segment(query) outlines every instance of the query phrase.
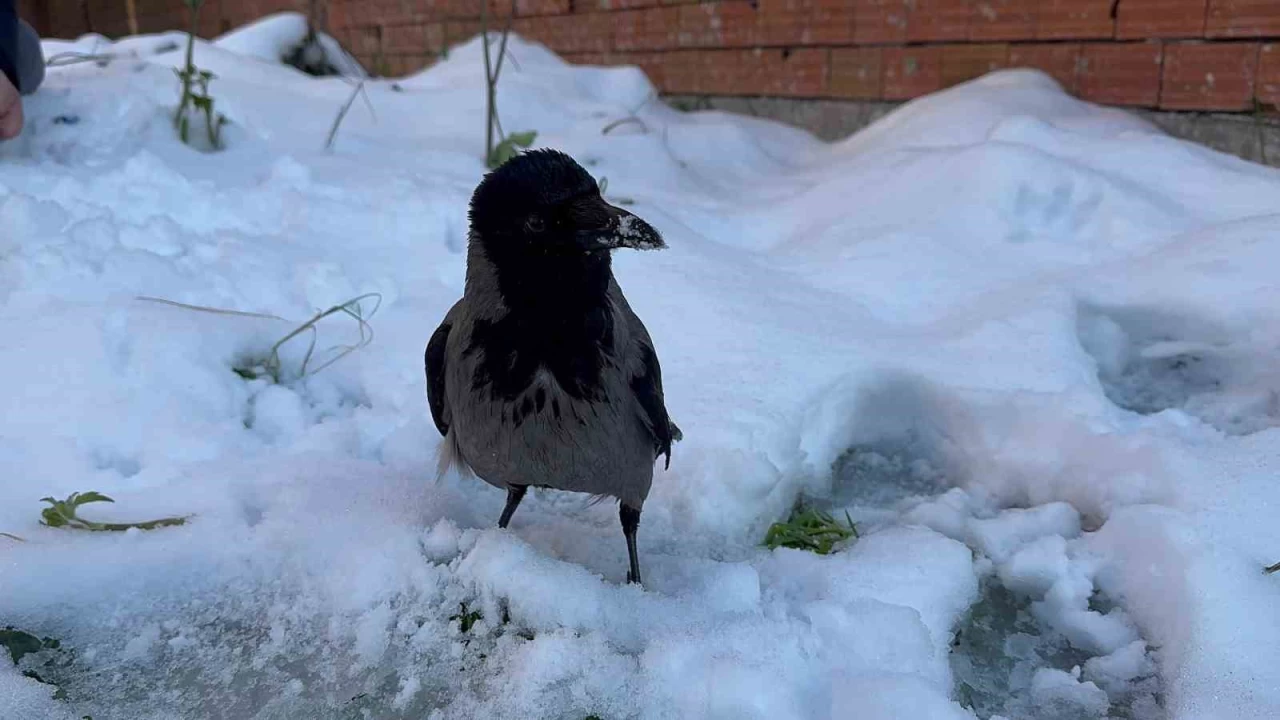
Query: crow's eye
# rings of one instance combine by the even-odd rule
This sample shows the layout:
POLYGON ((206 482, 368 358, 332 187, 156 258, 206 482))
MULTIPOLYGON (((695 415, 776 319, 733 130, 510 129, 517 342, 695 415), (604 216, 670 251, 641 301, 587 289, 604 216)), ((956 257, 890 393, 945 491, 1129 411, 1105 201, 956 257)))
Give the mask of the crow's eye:
POLYGON ((542 233, 545 229, 545 222, 541 216, 537 215, 531 215, 526 221, 525 226, 528 231, 535 233, 542 233))

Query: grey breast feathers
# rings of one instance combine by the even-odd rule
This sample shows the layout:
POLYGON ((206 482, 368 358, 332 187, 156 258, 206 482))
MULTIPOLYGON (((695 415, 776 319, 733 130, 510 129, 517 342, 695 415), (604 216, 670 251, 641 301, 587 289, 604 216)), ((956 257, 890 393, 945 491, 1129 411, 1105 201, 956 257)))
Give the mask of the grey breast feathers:
POLYGON ((467 352, 477 319, 494 320, 506 312, 499 302, 469 296, 455 306, 445 320, 450 326, 443 343, 442 414, 447 420, 440 467, 443 473, 451 464, 469 469, 494 486, 528 485, 617 497, 639 509, 648 494, 657 447, 649 410, 636 392, 636 377, 644 377, 653 353, 647 330, 630 309, 615 282, 609 292, 614 322, 614 354, 605 364, 594 400, 569 395, 550 372, 540 368, 520 395, 510 399, 495 398, 473 386, 477 366, 484 352, 467 352), (532 408, 531 412, 515 412, 519 408, 532 408))

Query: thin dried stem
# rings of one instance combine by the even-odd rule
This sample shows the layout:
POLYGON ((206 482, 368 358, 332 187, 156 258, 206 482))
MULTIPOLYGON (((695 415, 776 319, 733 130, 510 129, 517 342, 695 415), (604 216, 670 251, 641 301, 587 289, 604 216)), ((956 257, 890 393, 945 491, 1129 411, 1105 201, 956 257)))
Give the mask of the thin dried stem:
MULTIPOLYGON (((353 104, 357 96, 361 95, 364 87, 364 81, 358 82, 350 96, 341 107, 332 125, 327 137, 325 144, 325 149, 331 152, 338 131, 342 122, 353 104)), ((372 110, 371 104, 369 109, 372 110)))

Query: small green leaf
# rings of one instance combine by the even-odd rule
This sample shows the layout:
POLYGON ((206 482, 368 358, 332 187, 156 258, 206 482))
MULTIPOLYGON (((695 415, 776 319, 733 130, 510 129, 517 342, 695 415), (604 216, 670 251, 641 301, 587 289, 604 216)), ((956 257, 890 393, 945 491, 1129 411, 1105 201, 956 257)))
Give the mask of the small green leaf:
POLYGON ((516 145, 527 148, 533 143, 537 135, 536 131, 520 132, 512 133, 506 138, 516 145))
POLYGON ((113 499, 103 494, 96 491, 89 491, 78 496, 74 503, 77 506, 97 502, 102 502, 115 503, 113 499))
POLYGON ((50 527, 61 527, 66 525, 67 521, 64 515, 58 511, 56 506, 42 510, 41 514, 44 524, 50 527))
POLYGON ((482 619, 482 614, 478 611, 469 611, 467 603, 459 603, 460 611, 449 618, 450 621, 459 620, 460 631, 465 634, 470 632, 475 623, 482 619))

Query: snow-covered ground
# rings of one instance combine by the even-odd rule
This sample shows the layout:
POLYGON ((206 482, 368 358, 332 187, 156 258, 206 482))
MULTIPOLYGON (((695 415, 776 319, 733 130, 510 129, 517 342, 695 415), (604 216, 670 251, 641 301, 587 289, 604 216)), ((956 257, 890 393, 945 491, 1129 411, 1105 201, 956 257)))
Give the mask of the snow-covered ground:
MULTIPOLYGON (((685 432, 668 472, 658 471, 639 535, 648 588, 624 585, 625 552, 614 506, 567 494, 533 493, 506 532, 494 528, 504 497, 478 480, 432 480, 438 437, 427 414, 421 356, 428 336, 462 289, 467 199, 482 174, 483 72, 476 40, 427 72, 396 82, 372 80, 345 120, 332 153, 322 146, 351 83, 306 76, 274 60, 301 31, 297 16, 283 16, 196 49, 227 125, 225 152, 205 155, 179 143, 170 122, 183 35, 46 43, 46 50, 115 53, 113 61, 58 67, 28 105, 28 130, 0 150, 0 365, 7 379, 0 422, 0 530, 27 540, 0 539, 0 623, 61 640, 61 649, 0 666, 0 716, 6 720, 205 718, 963 718, 967 717, 1197 719, 1280 718, 1280 578, 1261 571, 1280 558, 1280 173, 1170 138, 1130 115, 1073 100, 1039 72, 1005 71, 914 102, 835 145, 776 124, 715 113, 683 114, 662 106, 638 69, 574 67, 517 38, 500 87, 501 124, 571 153, 667 237, 669 251, 616 256, 617 276, 658 343, 671 413, 685 432), (298 383, 248 381, 231 370, 318 310, 370 291, 382 294, 372 344, 298 383), (861 522, 862 538, 827 556, 760 546, 765 530, 800 498, 861 522), (95 534, 39 526, 40 497, 93 489, 117 499, 83 512, 99 520, 194 514, 186 527, 95 534), (278 316, 284 320, 194 311, 140 297, 278 316), (33 667, 67 695, 18 674, 33 667)), ((318 351, 352 340, 354 323, 331 317, 321 324, 318 351)))

